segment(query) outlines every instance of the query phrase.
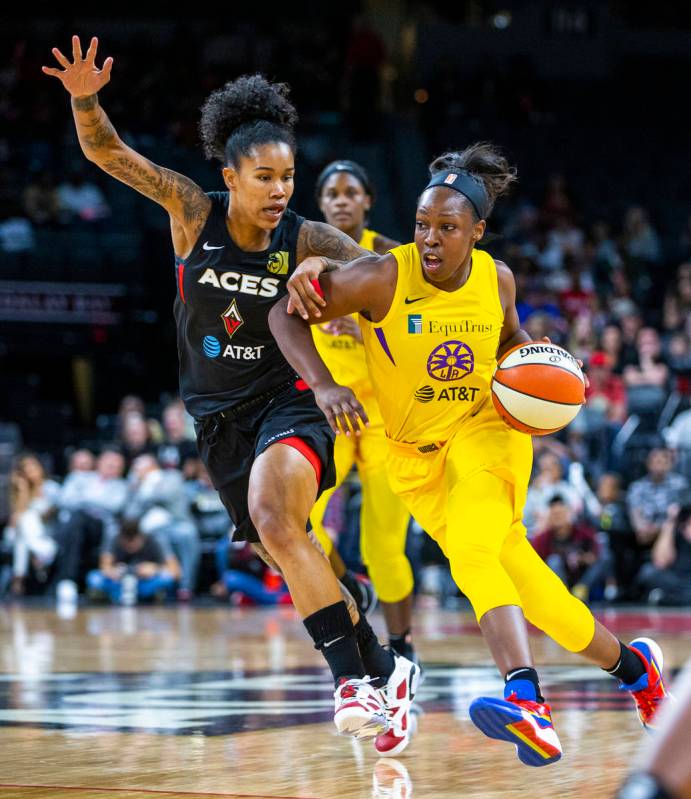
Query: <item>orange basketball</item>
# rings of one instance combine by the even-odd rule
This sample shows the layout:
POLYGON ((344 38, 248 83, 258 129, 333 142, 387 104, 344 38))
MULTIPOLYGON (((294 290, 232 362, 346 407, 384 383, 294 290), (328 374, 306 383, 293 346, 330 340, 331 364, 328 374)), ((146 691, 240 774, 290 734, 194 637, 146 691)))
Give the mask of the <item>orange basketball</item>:
POLYGON ((550 343, 534 341, 518 345, 505 353, 499 361, 491 383, 492 400, 498 413, 507 424, 518 431, 533 435, 547 435, 561 430, 575 418, 585 401, 585 382, 583 374, 575 358, 563 348, 550 343))

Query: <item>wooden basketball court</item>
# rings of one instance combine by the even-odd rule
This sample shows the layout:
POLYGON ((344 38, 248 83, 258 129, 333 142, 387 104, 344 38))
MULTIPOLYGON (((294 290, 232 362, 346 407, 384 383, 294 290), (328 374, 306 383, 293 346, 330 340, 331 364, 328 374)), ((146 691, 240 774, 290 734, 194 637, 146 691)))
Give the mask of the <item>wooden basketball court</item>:
MULTIPOLYGON (((629 696, 618 692, 615 681, 536 634, 532 641, 566 755, 558 764, 538 770, 520 765, 511 746, 486 739, 467 718, 468 703, 479 694, 499 695, 502 687, 470 614, 430 610, 417 613, 417 641, 426 671, 417 714, 418 732, 408 751, 395 760, 379 760, 371 744, 337 736, 332 721, 332 688, 319 654, 313 650, 293 609, 179 608, 95 608, 59 615, 54 608, 0 607, 0 796, 7 799, 270 799, 443 799, 541 796, 610 798, 646 736, 639 725, 629 696)), ((655 637, 663 648, 668 676, 691 656, 691 614, 679 612, 608 612, 603 618, 625 641, 643 633, 655 637)))

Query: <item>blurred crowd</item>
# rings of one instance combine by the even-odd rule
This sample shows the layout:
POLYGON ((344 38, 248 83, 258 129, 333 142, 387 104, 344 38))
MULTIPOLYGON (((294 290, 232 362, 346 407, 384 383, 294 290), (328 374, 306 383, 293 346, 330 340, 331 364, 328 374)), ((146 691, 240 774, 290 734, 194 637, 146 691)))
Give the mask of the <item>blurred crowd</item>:
MULTIPOLYGON (((410 235, 410 210, 429 156, 486 136, 503 145, 518 164, 521 181, 509 202, 498 204, 485 246, 515 271, 520 322, 535 340, 547 336, 583 360, 590 380, 586 405, 571 426, 556 436, 534 439, 535 461, 524 519, 535 548, 577 595, 588 601, 691 604, 691 200, 678 157, 688 144, 659 113, 655 130, 639 125, 638 86, 571 81, 550 85, 529 62, 483 63, 471 74, 445 58, 427 76, 391 63, 382 39, 364 18, 344 13, 327 21, 306 17, 289 22, 237 20, 229 34, 200 21, 189 26, 162 21, 154 38, 143 29, 109 28, 103 55, 116 54, 113 82, 104 90, 104 104, 125 141, 192 177, 209 190, 220 187, 217 170, 201 160, 196 129, 199 106, 208 92, 241 73, 258 69, 289 82, 302 117, 295 209, 315 213, 312 178, 331 157, 357 157, 369 169, 379 193, 371 224, 390 236, 410 235), (631 159, 648 146, 655 157, 631 159)), ((236 602, 288 602, 284 584, 243 545, 232 542, 232 526, 196 454, 194 429, 180 402, 127 396, 117 412, 59 453, 21 454, 21 432, 28 445, 36 444, 31 428, 6 434, 8 457, 0 428, 0 478, 7 472, 9 501, 0 503, 1 546, 0 593, 102 597, 117 602, 187 600, 199 594, 236 602)), ((23 39, 7 32, 0 70, 0 249, 3 279, 86 281, 119 279, 150 308, 168 314, 169 297, 160 285, 172 262, 166 218, 153 205, 92 169, 78 149, 64 92, 39 71, 54 45, 65 47, 72 32, 57 24, 23 39)), ((112 402, 110 364, 141 377, 147 363, 156 391, 172 388, 154 370, 174 349, 172 323, 157 323, 156 335, 120 334, 115 361, 94 357, 94 373, 107 372, 107 398, 112 402)), ((459 600, 439 548, 412 522, 408 545, 418 593, 452 604, 459 600)), ((332 500, 328 524, 349 567, 362 570, 358 545, 359 487, 354 474, 332 500)), ((38 399, 27 413, 25 374, 36 354, 13 364, 21 379, 0 400, 7 418, 38 421, 47 416, 38 399)))

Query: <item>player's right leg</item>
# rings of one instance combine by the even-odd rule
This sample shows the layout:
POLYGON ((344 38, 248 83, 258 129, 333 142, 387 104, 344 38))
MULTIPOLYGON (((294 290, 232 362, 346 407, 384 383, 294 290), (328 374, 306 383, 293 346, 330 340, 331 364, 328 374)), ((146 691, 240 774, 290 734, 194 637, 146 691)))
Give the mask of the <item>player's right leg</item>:
POLYGON ((340 556, 331 536, 324 525, 324 520, 328 505, 333 495, 347 477, 355 462, 357 439, 353 437, 338 436, 334 444, 334 462, 336 473, 336 481, 333 487, 323 492, 317 500, 310 514, 310 521, 314 533, 330 562, 335 574, 354 599, 360 612, 370 613, 376 605, 376 595, 370 583, 360 579, 348 569, 340 556))
POLYGON ((526 623, 519 594, 500 560, 503 543, 513 521, 513 499, 504 480, 489 472, 481 471, 462 480, 450 488, 447 509, 448 519, 446 533, 440 544, 449 559, 454 580, 472 604, 486 643, 505 682, 504 698, 480 697, 472 702, 469 710, 471 719, 479 729, 489 737, 515 744, 519 759, 527 765, 536 766, 550 765, 561 758, 562 748, 551 719, 551 709, 543 698, 529 643, 526 623))

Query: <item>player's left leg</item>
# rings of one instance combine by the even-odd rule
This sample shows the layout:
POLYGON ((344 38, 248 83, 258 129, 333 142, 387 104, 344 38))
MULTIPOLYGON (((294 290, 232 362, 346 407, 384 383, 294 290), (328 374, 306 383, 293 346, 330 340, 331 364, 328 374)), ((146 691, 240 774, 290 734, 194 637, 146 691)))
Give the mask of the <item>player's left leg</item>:
POLYGON ((536 626, 568 650, 579 654, 602 668, 620 681, 622 688, 630 692, 635 703, 641 723, 647 727, 655 727, 655 716, 667 692, 662 674, 663 656, 658 643, 646 638, 636 638, 627 646, 595 619, 589 609, 568 591, 565 585, 547 566, 537 554, 525 536, 525 530, 520 522, 516 520, 502 550, 502 562, 520 594, 526 617, 536 626))

